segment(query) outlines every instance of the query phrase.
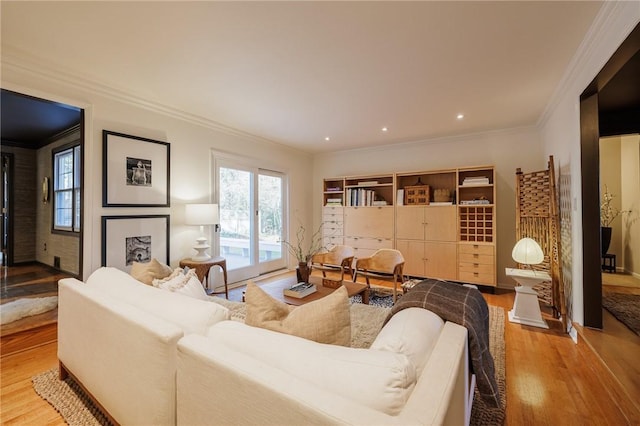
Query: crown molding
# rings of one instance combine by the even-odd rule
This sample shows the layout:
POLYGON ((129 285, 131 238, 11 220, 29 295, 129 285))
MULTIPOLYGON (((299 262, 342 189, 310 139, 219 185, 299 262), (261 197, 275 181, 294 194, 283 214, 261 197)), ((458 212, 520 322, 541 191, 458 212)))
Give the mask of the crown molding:
POLYGON ((617 41, 616 47, 629 35, 638 22, 633 23, 627 17, 632 16, 640 17, 640 3, 634 2, 605 1, 566 69, 564 74, 537 122, 536 126, 540 129, 544 127, 559 104, 569 93, 576 92, 576 103, 578 103, 580 94, 594 78, 610 57, 613 51, 604 58, 598 58, 598 53, 603 47, 607 48, 612 37, 617 41), (589 68, 589 61, 598 60, 597 69, 589 68))
POLYGON ((115 86, 78 73, 62 66, 49 62, 10 45, 3 45, 0 63, 3 75, 7 69, 22 73, 26 73, 48 81, 73 87, 123 103, 184 121, 232 136, 246 139, 254 142, 286 149, 294 152, 308 154, 308 152, 289 146, 282 142, 272 140, 234 128, 204 117, 181 110, 159 102, 147 99, 143 96, 124 88, 115 86))
POLYGON ((493 137, 497 135, 509 135, 530 132, 538 133, 538 125, 523 126, 499 129, 462 134, 429 138, 413 139, 398 143, 356 148, 344 150, 318 153, 313 156, 317 158, 331 157, 339 153, 340 155, 345 154, 381 152, 390 150, 403 149, 434 144, 445 144, 460 143, 472 141, 487 137, 493 137))

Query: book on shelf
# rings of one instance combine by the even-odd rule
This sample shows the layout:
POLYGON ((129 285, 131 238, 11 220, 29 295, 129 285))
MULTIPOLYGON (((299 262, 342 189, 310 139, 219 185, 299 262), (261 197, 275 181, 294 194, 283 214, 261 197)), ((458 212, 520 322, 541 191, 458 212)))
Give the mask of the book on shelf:
POLYGON ((445 202, 430 202, 430 205, 433 206, 444 206, 453 205, 453 203, 452 201, 449 201, 445 202))
POLYGON ((387 206, 388 204, 386 200, 376 200, 371 204, 374 206, 387 206))
POLYGON ((360 181, 359 183, 358 181, 358 186, 376 185, 378 184, 378 181, 360 181))
POLYGON ((463 179, 462 186, 486 185, 490 184, 488 177, 468 177, 463 179))
POLYGON ((303 298, 311 294, 316 293, 317 289, 315 285, 311 283, 300 282, 289 288, 283 290, 283 294, 286 296, 296 298, 303 298))
POLYGON ((326 192, 342 192, 342 189, 339 187, 327 187, 325 191, 326 192))
POLYGON ((396 201, 396 205, 401 206, 403 205, 404 199, 404 189, 398 189, 397 192, 396 201))

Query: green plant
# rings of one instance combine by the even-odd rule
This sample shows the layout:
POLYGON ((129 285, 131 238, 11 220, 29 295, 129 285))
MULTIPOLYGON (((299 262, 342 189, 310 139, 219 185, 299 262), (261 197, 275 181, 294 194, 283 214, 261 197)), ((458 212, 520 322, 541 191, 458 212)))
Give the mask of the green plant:
POLYGON ((297 258, 298 263, 309 263, 312 256, 318 253, 324 249, 322 242, 322 228, 323 224, 321 223, 317 230, 312 234, 309 243, 305 242, 305 238, 306 230, 304 226, 300 225, 296 232, 296 239, 295 243, 287 241, 283 241, 290 253, 297 258))
POLYGON ((612 222, 616 218, 621 214, 630 212, 630 210, 620 210, 612 205, 612 200, 616 197, 608 191, 607 185, 605 185, 605 190, 600 208, 601 226, 606 227, 610 227, 612 222))

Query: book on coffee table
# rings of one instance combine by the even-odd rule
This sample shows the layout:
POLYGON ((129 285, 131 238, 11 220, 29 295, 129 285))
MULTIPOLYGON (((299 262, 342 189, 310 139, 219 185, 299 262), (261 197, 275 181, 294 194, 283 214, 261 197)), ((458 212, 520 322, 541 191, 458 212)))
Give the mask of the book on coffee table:
POLYGON ((284 289, 283 293, 285 296, 297 298, 303 298, 306 296, 316 292, 317 290, 315 285, 311 283, 300 282, 293 286, 289 288, 284 289))

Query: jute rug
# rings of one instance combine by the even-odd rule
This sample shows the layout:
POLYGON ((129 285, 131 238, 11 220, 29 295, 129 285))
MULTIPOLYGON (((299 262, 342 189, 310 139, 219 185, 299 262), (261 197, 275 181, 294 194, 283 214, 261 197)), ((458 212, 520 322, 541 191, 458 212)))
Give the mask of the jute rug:
POLYGON ((603 294, 602 300, 603 306, 607 310, 620 321, 637 334, 640 335, 640 295, 607 292, 603 294))
MULTIPOLYGON (((108 420, 70 377, 63 381, 58 380, 58 368, 36 375, 32 380, 35 391, 55 408, 69 425, 109 425, 108 420)), ((490 336, 490 350, 494 359, 496 378, 501 393, 502 409, 494 409, 486 406, 480 398, 476 396, 473 405, 470 425, 501 425, 504 419, 506 403, 505 358, 504 325, 504 309, 497 307, 489 306, 490 336)), ((364 348, 369 347, 372 343, 380 329, 389 309, 358 304, 351 305, 352 335, 352 346, 364 348)), ((245 314, 245 308, 243 303, 229 301, 219 298, 211 298, 216 302, 228 307, 231 311, 232 320, 243 321, 245 314)))

